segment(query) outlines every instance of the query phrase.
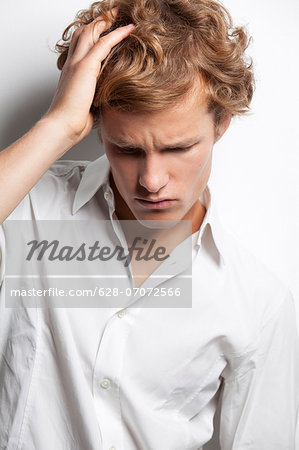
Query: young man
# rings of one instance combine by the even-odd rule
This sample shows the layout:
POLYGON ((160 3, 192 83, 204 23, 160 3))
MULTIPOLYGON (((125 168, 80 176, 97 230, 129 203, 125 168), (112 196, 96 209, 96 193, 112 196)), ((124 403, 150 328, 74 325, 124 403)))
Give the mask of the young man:
MULTIPOLYGON (((78 13, 77 29, 69 42, 65 31, 65 44, 57 47, 62 52, 57 63, 62 72, 57 91, 48 112, 26 135, 1 152, 0 211, 2 224, 0 238, 2 257, 1 271, 0 386, 0 448, 50 450, 97 449, 188 450, 200 448, 211 439, 217 403, 220 407, 220 449, 296 450, 296 429, 299 399, 299 354, 294 305, 291 293, 281 282, 222 227, 208 184, 214 143, 225 133, 233 116, 244 113, 249 106, 253 90, 252 68, 243 57, 249 40, 242 28, 233 29, 230 16, 220 4, 211 0, 140 0, 107 2, 103 0, 78 13), (17 309, 7 306, 3 291, 10 281, 4 262, 13 246, 10 230, 13 219, 30 221, 36 231, 38 220, 89 220, 86 235, 91 229, 93 219, 99 220, 99 235, 126 244, 119 220, 133 220, 141 224, 192 221, 192 302, 184 307, 148 307, 146 295, 130 296, 124 308, 112 305, 90 308, 27 308, 25 295, 17 309), (107 154, 93 162, 63 161, 52 164, 90 132, 96 125, 107 154)), ((121 267, 125 289, 150 285, 159 289, 168 283, 150 276, 138 283, 136 260, 127 269, 121 267)), ((188 260, 172 272, 172 282, 189 267, 188 260)), ((174 234, 171 226, 165 235, 165 241, 174 234)), ((25 271, 25 261, 18 260, 18 267, 25 271)))

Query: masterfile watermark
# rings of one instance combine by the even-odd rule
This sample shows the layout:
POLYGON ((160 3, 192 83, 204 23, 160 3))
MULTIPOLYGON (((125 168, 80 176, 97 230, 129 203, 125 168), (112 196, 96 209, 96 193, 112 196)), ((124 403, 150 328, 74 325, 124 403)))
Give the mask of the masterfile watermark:
POLYGON ((125 267, 128 267, 135 251, 134 257, 136 261, 149 261, 153 259, 156 261, 164 261, 170 256, 166 254, 166 248, 162 246, 155 248, 157 240, 153 239, 150 241, 141 237, 136 237, 133 242, 133 243, 128 249, 128 253, 126 256, 124 247, 117 245, 114 249, 107 246, 101 246, 98 240, 92 246, 88 246, 84 241, 77 249, 72 246, 62 245, 57 239, 50 242, 46 240, 39 241, 34 239, 26 244, 31 247, 26 258, 28 262, 35 256, 39 262, 45 255, 49 261, 61 260, 59 261, 70 261, 75 259, 78 261, 93 261, 97 260, 106 261, 113 259, 115 256, 117 261, 123 261, 125 267), (143 247, 148 244, 147 248, 143 247))
POLYGON ((4 291, 6 307, 87 308, 161 307, 165 308, 192 307, 192 221, 182 221, 168 224, 165 220, 162 227, 158 221, 148 221, 141 224, 137 221, 71 220, 63 221, 48 220, 26 221, 9 220, 4 223, 6 244, 4 253, 5 263, 5 276, 2 289, 4 291))

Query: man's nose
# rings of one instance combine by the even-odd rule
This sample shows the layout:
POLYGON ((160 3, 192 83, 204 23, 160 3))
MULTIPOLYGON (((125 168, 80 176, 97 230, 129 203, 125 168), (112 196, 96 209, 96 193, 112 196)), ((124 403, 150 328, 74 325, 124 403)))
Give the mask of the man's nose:
POLYGON ((149 192, 157 192, 165 186, 166 186, 169 180, 169 177, 165 162, 159 155, 152 154, 150 155, 146 155, 143 160, 140 167, 139 183, 149 192))

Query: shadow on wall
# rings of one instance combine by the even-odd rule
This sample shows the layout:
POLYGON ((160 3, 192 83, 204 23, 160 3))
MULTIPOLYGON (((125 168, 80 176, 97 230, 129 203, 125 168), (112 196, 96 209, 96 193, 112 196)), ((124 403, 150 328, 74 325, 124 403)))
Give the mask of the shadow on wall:
MULTIPOLYGON (((28 88, 23 95, 19 97, 18 102, 14 102, 10 107, 1 113, 0 146, 1 150, 10 145, 29 131, 38 120, 43 116, 50 106, 55 91, 54 87, 35 84, 28 88)), ((82 141, 67 152, 61 159, 84 160, 92 160, 96 159, 104 153, 104 149, 99 141, 96 131, 93 129, 89 136, 82 141)))

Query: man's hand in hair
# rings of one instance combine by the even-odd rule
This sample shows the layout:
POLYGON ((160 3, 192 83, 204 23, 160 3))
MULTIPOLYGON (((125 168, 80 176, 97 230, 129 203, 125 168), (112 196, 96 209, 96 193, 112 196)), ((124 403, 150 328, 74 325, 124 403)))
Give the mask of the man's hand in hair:
MULTIPOLYGON (((93 124, 93 119, 90 109, 94 97, 96 85, 98 80, 102 62, 107 56, 113 47, 130 34, 134 28, 133 24, 120 27, 101 37, 98 37, 112 25, 104 21, 102 17, 98 17, 94 21, 75 30, 72 37, 66 61, 63 67, 55 95, 49 109, 44 117, 59 122, 59 125, 63 127, 69 137, 75 144, 79 142, 83 139, 91 132, 93 124)), ((117 8, 113 8, 112 12, 113 16, 117 16, 117 8)))

